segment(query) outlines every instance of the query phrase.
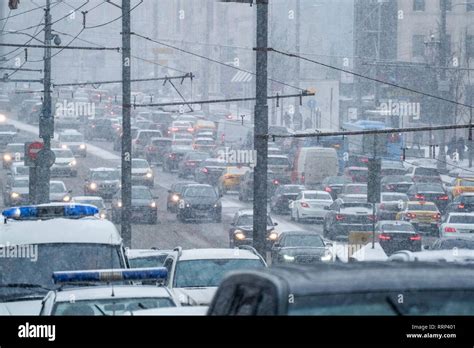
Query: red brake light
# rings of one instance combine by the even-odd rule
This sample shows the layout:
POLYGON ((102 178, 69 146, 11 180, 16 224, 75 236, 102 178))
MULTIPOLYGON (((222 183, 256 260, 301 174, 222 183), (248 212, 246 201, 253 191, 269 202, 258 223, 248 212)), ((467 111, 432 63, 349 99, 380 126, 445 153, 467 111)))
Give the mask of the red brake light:
POLYGON ((207 174, 208 173, 208 169, 206 168, 202 168, 201 170, 202 172, 207 174))
POLYGON ((421 241, 421 235, 417 235, 419 234, 413 236, 412 235, 409 239, 413 241, 421 241))
POLYGON ((445 227, 444 229, 444 233, 445 232, 455 233, 456 232, 456 228, 452 227, 445 227))
POLYGON ((437 213, 433 215, 433 219, 434 218, 438 220, 441 218, 441 214, 439 213, 437 213))
POLYGON ((368 215, 368 219, 371 221, 376 221, 377 219, 377 217, 373 215, 368 215))
POLYGON ((359 160, 363 163, 368 163, 368 158, 362 158, 359 160))
POLYGON ((439 196, 438 199, 441 200, 448 200, 449 199, 448 195, 442 195, 444 196, 439 196))
POLYGON ((328 192, 332 192, 332 191, 331 187, 327 186, 328 187, 325 187, 324 191, 328 192))
POLYGON ((417 194, 416 193, 415 198, 418 199, 424 200, 425 198, 425 196, 421 194, 417 194))
POLYGON ((337 221, 341 221, 344 220, 345 216, 344 218, 344 215, 340 214, 336 214, 335 218, 336 218, 337 221))
POLYGON ((459 209, 464 209, 465 208, 465 204, 464 203, 460 203, 458 206, 459 209))
POLYGON ((275 179, 273 181, 274 186, 275 185, 279 185, 279 180, 275 179))
POLYGON ((186 129, 189 131, 187 132, 194 132, 194 130, 195 129, 191 128, 186 129))
POLYGON ((302 202, 300 203, 301 207, 305 208, 309 208, 309 204, 305 202, 302 202))
POLYGON ((379 240, 385 240, 383 241, 390 240, 391 238, 389 235, 385 234, 380 234, 379 236, 379 240))
POLYGON ((390 184, 388 185, 386 185, 386 187, 387 189, 392 191, 395 190, 395 186, 390 184))
POLYGON ((414 213, 407 213, 406 215, 409 219, 413 219, 416 218, 416 214, 414 213))

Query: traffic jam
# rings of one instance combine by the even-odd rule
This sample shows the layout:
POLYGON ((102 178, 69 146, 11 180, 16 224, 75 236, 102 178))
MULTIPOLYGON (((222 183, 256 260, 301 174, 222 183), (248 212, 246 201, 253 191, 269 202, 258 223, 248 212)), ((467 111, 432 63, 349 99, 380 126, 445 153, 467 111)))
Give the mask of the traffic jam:
MULTIPOLYGON (((167 79, 131 85, 132 107, 124 105, 122 81, 100 84, 75 82, 68 86, 53 86, 50 93, 54 128, 50 141, 39 135, 45 125, 45 91, 30 83, 5 83, 0 86, 0 183, 2 187, 0 237, 0 316, 83 316, 328 315, 383 315, 449 316, 474 314, 474 171, 468 157, 471 128, 445 130, 445 143, 433 146, 431 131, 405 130, 377 111, 369 108, 354 117, 342 119, 337 127, 322 127, 320 122, 298 122, 296 112, 279 99, 271 101, 281 120, 271 120, 263 133, 252 102, 241 106, 225 100, 230 94, 218 93, 184 97, 167 79), (265 134, 265 174, 261 176, 261 138, 256 134, 265 134), (125 175, 124 162, 130 163, 132 176, 125 175), (124 238, 127 225, 131 225, 131 241, 124 238), (431 141, 416 144, 417 133, 431 141), (123 150, 127 141, 131 142, 131 153, 123 150), (266 187, 266 204, 258 205, 262 197, 266 187), (463 146, 456 149, 459 137, 464 137, 463 146), (50 185, 41 184, 46 176, 50 185), (131 128, 123 129, 129 120, 131 128)), ((295 98, 302 111, 306 98, 312 93, 295 98)), ((316 91, 316 100, 334 98, 316 91)))

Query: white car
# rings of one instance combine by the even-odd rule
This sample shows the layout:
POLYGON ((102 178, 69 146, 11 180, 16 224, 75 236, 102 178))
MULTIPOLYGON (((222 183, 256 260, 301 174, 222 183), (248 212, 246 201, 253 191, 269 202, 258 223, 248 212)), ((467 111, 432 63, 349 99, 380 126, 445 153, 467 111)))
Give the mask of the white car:
POLYGON ((60 131, 58 140, 61 148, 64 149, 70 149, 75 156, 86 157, 87 155, 87 146, 85 142, 84 136, 76 130, 65 130, 61 132, 60 131))
POLYGON ((333 203, 333 199, 329 193, 325 191, 312 191, 306 190, 300 192, 294 201, 291 201, 289 205, 291 219, 298 222, 302 220, 310 219, 314 219, 322 221, 325 217, 328 212, 328 207, 333 203))
POLYGON ((449 213, 444 219, 439 229, 440 237, 472 237, 474 240, 474 213, 449 213))
POLYGON ((205 306, 209 305, 224 275, 231 271, 246 269, 257 269, 266 267, 266 264, 262 257, 251 247, 246 247, 231 249, 222 249, 218 248, 206 249, 192 249, 184 250, 178 247, 168 256, 163 265, 168 271, 168 276, 166 282, 167 286, 182 305, 205 306))
POLYGON ((81 271, 65 271, 52 273, 54 282, 59 285, 69 285, 69 287, 51 291, 47 294, 42 302, 40 315, 45 316, 107 316, 122 315, 126 313, 133 315, 133 311, 140 310, 174 307, 180 306, 167 287, 152 285, 104 285, 98 284, 94 286, 80 286, 85 283, 92 283, 135 280, 139 281, 148 280, 158 280, 166 276, 166 270, 162 268, 143 268, 134 270, 124 269, 112 269, 81 271), (82 284, 74 286, 75 281, 82 284), (97 282, 97 275, 100 280, 97 282))
POLYGON ((76 177, 78 172, 77 169, 77 161, 74 155, 70 149, 54 148, 52 150, 55 156, 55 161, 51 168, 51 176, 61 177, 66 176, 76 177))
POLYGON ((144 185, 150 188, 154 188, 154 179, 153 166, 150 166, 147 160, 143 159, 132 159, 132 185, 144 185))
POLYGON ((345 202, 362 202, 367 201, 367 184, 361 184, 351 183, 343 186, 343 188, 341 192, 338 196, 338 198, 342 198, 345 202))

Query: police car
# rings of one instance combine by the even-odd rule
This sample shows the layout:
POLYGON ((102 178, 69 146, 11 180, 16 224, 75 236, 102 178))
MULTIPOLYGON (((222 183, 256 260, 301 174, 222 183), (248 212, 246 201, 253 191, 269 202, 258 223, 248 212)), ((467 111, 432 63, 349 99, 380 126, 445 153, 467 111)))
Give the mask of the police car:
POLYGON ((111 268, 121 269, 128 268, 121 237, 114 225, 110 221, 98 218, 99 211, 95 206, 76 204, 53 203, 41 205, 16 207, 3 210, 4 223, 0 224, 0 313, 24 315, 38 315, 41 305, 41 301, 47 292, 55 287, 51 280, 51 274, 56 271, 65 270, 85 270, 111 268))
POLYGON ((49 292, 43 300, 40 315, 69 316, 90 316, 134 314, 135 311, 175 307, 179 306, 179 302, 175 300, 168 288, 155 286, 133 285, 111 285, 112 282, 155 280, 165 279, 167 274, 166 268, 161 267, 155 268, 125 269, 110 269, 100 270, 53 272, 53 279, 56 284, 61 285, 59 289, 49 292), (109 283, 101 285, 97 283, 109 283))
POLYGON ((218 248, 208 249, 192 249, 184 250, 180 247, 175 248, 173 252, 167 257, 163 265, 168 270, 168 276, 166 284, 183 305, 209 305, 216 290, 221 280, 228 271, 255 269, 265 268, 266 264, 262 257, 252 247, 244 246, 240 248, 230 249, 222 249, 218 248))

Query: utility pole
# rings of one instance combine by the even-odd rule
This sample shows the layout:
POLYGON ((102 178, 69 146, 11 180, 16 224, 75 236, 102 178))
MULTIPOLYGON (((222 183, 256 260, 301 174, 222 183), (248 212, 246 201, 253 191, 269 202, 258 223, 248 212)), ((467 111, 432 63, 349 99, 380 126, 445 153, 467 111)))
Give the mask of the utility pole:
MULTIPOLYGON (((301 17, 301 0, 296 0, 295 13, 296 11, 295 21, 296 19, 295 26, 296 31, 295 44, 295 49, 297 54, 300 55, 300 49, 301 17)), ((301 71, 300 59, 296 59, 295 66, 295 86, 300 87, 300 81, 301 71)), ((293 115, 298 115, 297 119, 300 119, 299 114, 300 116, 301 109, 300 111, 299 99, 295 104, 294 110, 295 114, 293 115)), ((304 129, 303 124, 304 126, 304 120, 301 114, 301 125, 299 125, 299 130, 304 129)))
POLYGON ((132 228, 131 223, 132 186, 131 179, 132 150, 131 127, 131 35, 131 9, 130 0, 122 0, 122 91, 123 107, 122 130, 122 154, 121 162, 122 178, 121 198, 122 202, 121 221, 121 233, 125 247, 131 247, 132 228))
POLYGON ((253 229, 253 240, 254 246, 263 257, 266 251, 265 248, 267 232, 267 164, 268 142, 266 136, 268 132, 267 78, 268 52, 268 0, 257 0, 257 26, 256 49, 256 96, 254 128, 254 144, 257 155, 257 162, 254 173, 253 229))
MULTIPOLYGON (((153 36, 155 40, 159 40, 159 21, 158 6, 159 2, 154 0, 153 5, 153 36)), ((159 67, 156 63, 154 66, 154 77, 157 78, 159 74, 159 67)), ((156 46, 154 49, 154 62, 158 62, 159 57, 158 52, 156 46)))
MULTIPOLYGON (((39 137, 43 139, 44 147, 42 151, 49 156, 51 153, 51 140, 54 136, 54 119, 52 113, 51 86, 51 44, 52 34, 51 15, 50 11, 51 5, 51 0, 46 0, 45 17, 45 37, 44 41, 45 45, 44 56, 44 79, 43 84, 44 93, 42 111, 39 122, 39 137)), ((46 160, 44 161, 39 161, 38 166, 36 168, 37 182, 36 196, 35 203, 49 203, 50 168, 51 162, 46 160)), ((34 166, 32 169, 35 170, 34 166)))
MULTIPOLYGON (((472 148, 473 146, 472 131, 470 128, 469 133, 469 168, 472 168, 473 156, 473 150, 472 148)), ((472 110, 473 112, 472 102, 471 100, 470 113, 470 124, 472 124, 472 119, 473 115, 472 110)))
MULTIPOLYGON (((210 49, 211 36, 214 25, 214 0, 207 0, 207 4, 206 15, 207 17, 206 22, 207 26, 206 35, 206 40, 205 38, 206 45, 203 46, 204 54, 210 56, 210 52, 212 52, 212 49, 210 49)), ((202 100, 209 100, 210 75, 210 66, 208 61, 203 60, 203 93, 202 100)), ((209 104, 204 104, 202 108, 206 115, 209 115, 209 104)))
MULTIPOLYGON (((447 4, 447 0, 441 0, 440 5, 441 9, 440 18, 440 34, 439 59, 438 66, 442 67, 447 67, 447 39, 446 26, 447 4)), ((446 171, 446 153, 445 148, 446 138, 446 134, 445 130, 441 130, 441 135, 440 148, 439 150, 437 166, 439 171, 446 171)), ((439 76, 438 87, 438 92, 442 92, 443 96, 447 97, 445 95, 450 93, 446 92, 444 86, 446 82, 446 69, 441 69, 439 76)), ((439 122, 442 118, 444 122, 446 118, 446 106, 441 102, 439 109, 439 122)))

